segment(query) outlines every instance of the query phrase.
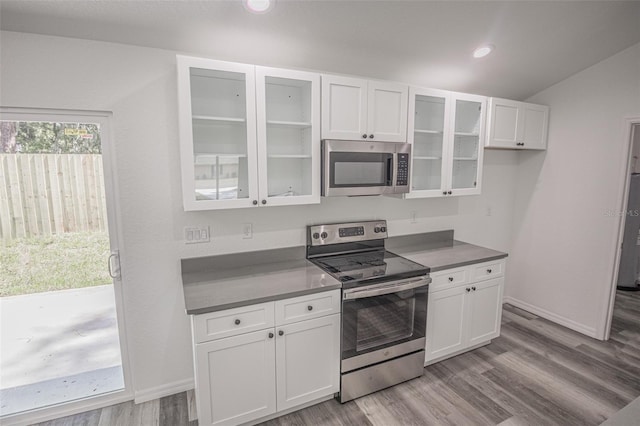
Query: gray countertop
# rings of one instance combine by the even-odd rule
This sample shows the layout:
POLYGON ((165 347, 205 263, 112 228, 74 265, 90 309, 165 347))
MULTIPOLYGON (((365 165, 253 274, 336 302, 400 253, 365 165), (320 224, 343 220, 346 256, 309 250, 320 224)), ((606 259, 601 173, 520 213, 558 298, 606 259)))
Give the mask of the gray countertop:
POLYGON ((199 314, 270 301, 341 288, 341 283, 330 275, 305 259, 305 247, 293 247, 289 248, 181 260, 183 287, 187 314, 199 314))
MULTIPOLYGON (((304 246, 188 259, 181 260, 183 288, 187 314, 199 314, 341 288, 340 282, 307 260, 304 246)), ((506 253, 454 240, 452 230, 388 238, 386 242, 387 250, 428 267, 433 272, 506 257, 506 253)))
POLYGON ((500 259, 509 256, 506 253, 459 241, 453 239, 453 231, 442 231, 429 233, 387 238, 386 245, 387 250, 430 268, 431 272, 454 268, 476 263, 500 259))

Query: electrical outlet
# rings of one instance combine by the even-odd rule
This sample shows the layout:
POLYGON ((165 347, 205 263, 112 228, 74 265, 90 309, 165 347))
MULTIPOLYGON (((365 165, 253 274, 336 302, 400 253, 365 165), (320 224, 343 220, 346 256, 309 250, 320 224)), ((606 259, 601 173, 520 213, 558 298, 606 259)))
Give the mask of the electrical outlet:
POLYGON ((491 207, 487 207, 486 210, 486 216, 492 216, 492 209, 491 207))
POLYGON ((242 225, 242 238, 245 239, 251 239, 252 237, 252 224, 250 223, 246 223, 242 225))
POLYGON ((203 243, 210 242, 210 231, 209 226, 189 226, 184 228, 184 238, 186 244, 203 243))
POLYGON ((416 215, 416 211, 411 211, 411 214, 410 223, 417 223, 416 215))

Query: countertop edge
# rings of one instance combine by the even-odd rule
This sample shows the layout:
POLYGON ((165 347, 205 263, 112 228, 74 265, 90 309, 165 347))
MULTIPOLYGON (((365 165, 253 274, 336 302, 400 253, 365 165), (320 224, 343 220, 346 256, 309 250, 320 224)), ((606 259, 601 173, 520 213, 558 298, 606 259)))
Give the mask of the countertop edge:
POLYGON ((431 268, 430 272, 436 272, 444 270, 452 269, 465 266, 492 261, 493 260, 497 260, 506 258, 509 256, 506 252, 501 254, 469 260, 464 261, 457 263, 444 266, 439 266, 431 268))

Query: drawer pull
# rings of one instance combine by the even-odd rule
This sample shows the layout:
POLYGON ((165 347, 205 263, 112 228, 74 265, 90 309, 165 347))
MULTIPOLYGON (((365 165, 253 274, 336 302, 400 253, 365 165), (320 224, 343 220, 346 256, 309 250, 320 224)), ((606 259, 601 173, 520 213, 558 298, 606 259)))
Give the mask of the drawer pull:
POLYGON ((307 307, 308 311, 312 311, 313 310, 313 306, 312 305, 308 305, 307 307))
POLYGON ((274 335, 271 331, 268 335, 269 338, 273 338, 274 336, 274 335))
POLYGON ((449 282, 453 282, 454 278, 452 277, 450 277, 448 278, 449 282))
POLYGON ((284 335, 284 331, 283 330, 279 330, 278 334, 279 336, 283 336, 284 335))
POLYGON ((240 319, 237 319, 234 321, 235 325, 240 325, 241 321, 240 319))
POLYGON ((488 274, 492 273, 492 269, 487 269, 487 273, 490 273, 488 274))
POLYGON ((476 291, 476 287, 474 285, 472 288, 473 291, 476 291))
POLYGON ((472 290, 470 288, 466 288, 466 291, 469 292, 472 290))

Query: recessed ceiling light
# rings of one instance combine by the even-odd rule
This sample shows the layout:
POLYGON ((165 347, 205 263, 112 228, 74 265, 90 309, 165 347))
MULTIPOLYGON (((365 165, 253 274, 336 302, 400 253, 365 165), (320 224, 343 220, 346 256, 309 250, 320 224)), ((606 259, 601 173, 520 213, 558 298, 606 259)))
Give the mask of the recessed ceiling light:
POLYGON ((494 50, 494 46, 489 44, 490 45, 485 45, 481 46, 474 50, 473 55, 474 58, 480 58, 484 57, 488 55, 494 50))
POLYGON ((247 10, 253 13, 260 14, 270 11, 273 7, 275 0, 243 0, 243 4, 247 10))

